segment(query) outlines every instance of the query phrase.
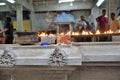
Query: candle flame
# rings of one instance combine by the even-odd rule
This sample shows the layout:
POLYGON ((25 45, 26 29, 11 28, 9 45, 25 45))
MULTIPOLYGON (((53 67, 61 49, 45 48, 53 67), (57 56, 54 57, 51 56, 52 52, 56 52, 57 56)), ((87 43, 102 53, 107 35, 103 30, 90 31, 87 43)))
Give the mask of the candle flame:
POLYGON ((93 35, 93 33, 91 32, 88 33, 91 35, 93 35))
POLYGON ((86 33, 83 29, 82 34, 83 35, 87 34, 86 33))
POLYGON ((111 34, 115 33, 111 30, 107 30, 109 31, 105 31, 104 34, 111 34))
MULTIPOLYGON (((100 30, 98 30, 94 33, 90 32, 92 31, 87 31, 83 30, 82 33, 78 32, 72 32, 70 31, 66 33, 62 32, 57 36, 66 36, 64 35, 72 36, 70 35, 74 36, 87 35, 94 35, 107 34, 111 34, 115 33, 116 32, 114 32, 111 30, 105 31, 104 33, 100 33, 100 30)), ((37 36, 39 37, 46 36, 55 36, 55 35, 51 33, 49 34, 46 33, 48 32, 37 32, 37 36)), ((120 29, 119 32, 117 30, 116 34, 117 33, 120 33, 120 29)))
POLYGON ((110 34, 115 33, 111 30, 109 30, 108 33, 110 34))
POLYGON ((100 34, 100 32, 98 29, 95 34, 98 34, 96 35, 100 34))
POLYGON ((104 34, 107 34, 107 31, 105 31, 104 34))
POLYGON ((39 37, 43 36, 47 36, 49 35, 44 32, 40 33, 38 31, 37 36, 39 37))
POLYGON ((65 35, 65 33, 63 32, 61 32, 60 35, 65 35))
POLYGON ((82 34, 83 35, 93 35, 93 33, 88 31, 84 31, 83 29, 82 34))
POLYGON ((74 36, 76 36, 80 35, 79 32, 72 32, 73 37, 74 36))

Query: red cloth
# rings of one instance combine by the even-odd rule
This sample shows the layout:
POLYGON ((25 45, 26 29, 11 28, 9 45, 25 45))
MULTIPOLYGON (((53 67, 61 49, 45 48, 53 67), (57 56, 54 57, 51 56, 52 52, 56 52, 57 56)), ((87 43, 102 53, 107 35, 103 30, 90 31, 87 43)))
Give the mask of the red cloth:
POLYGON ((3 42, 3 38, 1 36, 0 39, 0 44, 3 42))
MULTIPOLYGON (((2 33, 1 34, 0 32, 0 45, 3 41, 3 37, 2 33)), ((0 27, 0 31, 1 33, 2 32, 2 30, 0 27)))
POLYGON ((108 18, 103 16, 99 16, 96 20, 100 25, 99 28, 101 32, 107 31, 108 29, 108 18))

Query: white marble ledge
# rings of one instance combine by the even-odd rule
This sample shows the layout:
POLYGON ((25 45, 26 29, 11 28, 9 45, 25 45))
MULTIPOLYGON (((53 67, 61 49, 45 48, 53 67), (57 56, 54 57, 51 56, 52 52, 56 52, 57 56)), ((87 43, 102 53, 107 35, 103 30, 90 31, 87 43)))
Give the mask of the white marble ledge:
POLYGON ((118 44, 114 43, 116 44, 102 45, 83 45, 79 46, 80 52, 82 55, 83 53, 82 58, 83 62, 120 62, 120 44, 118 44))
MULTIPOLYGON (((50 65, 48 64, 49 62, 49 58, 50 56, 53 52, 57 46, 55 45, 48 46, 44 47, 37 45, 25 46, 13 45, 9 45, 10 48, 11 46, 14 50, 14 54, 16 59, 16 65, 50 65)), ((82 59, 82 55, 78 52, 80 52, 78 47, 66 45, 62 46, 64 45, 60 46, 59 46, 61 50, 65 52, 64 56, 65 55, 66 56, 67 64, 68 65, 81 65, 82 59)), ((4 44, 4 48, 0 48, 0 54, 2 54, 4 50, 5 46, 6 47, 4 44)))
MULTIPOLYGON (((104 42, 102 43, 75 43, 73 47, 72 45, 61 46, 61 47, 67 54, 68 56, 67 60, 68 58, 68 65, 81 65, 81 62, 120 62, 120 42, 108 43, 110 42, 104 42)), ((51 45, 46 47, 42 47, 38 45, 25 46, 15 45, 9 45, 9 46, 12 46, 14 50, 15 49, 16 53, 15 51, 16 59, 16 64, 19 65, 48 65, 48 62, 50 54, 52 53, 56 46, 57 45, 51 45)), ((8 45, 4 45, 0 45, 0 52, 1 53, 3 52, 3 48, 1 48, 2 47, 8 46, 8 45)))

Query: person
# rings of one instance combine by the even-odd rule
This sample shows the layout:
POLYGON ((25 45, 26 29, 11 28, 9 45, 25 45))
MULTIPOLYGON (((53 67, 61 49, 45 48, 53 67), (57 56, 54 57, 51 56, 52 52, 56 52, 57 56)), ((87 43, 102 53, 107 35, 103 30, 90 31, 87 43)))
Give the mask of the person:
POLYGON ((90 26, 90 31, 93 32, 95 31, 95 25, 93 21, 90 26))
POLYGON ((99 29, 101 33, 103 33, 108 30, 108 18, 106 16, 106 9, 103 9, 102 11, 102 15, 96 18, 97 23, 98 25, 98 29, 99 29))
POLYGON ((0 28, 0 44, 3 43, 3 31, 1 27, 0 28))
MULTIPOLYGON (((102 33, 106 32, 109 28, 108 27, 108 18, 106 16, 106 9, 103 9, 102 11, 102 15, 96 18, 97 23, 98 27, 97 27, 99 31, 100 29, 101 34, 102 33)), ((99 39, 99 41, 107 41, 108 40, 108 36, 100 36, 99 39)))
MULTIPOLYGON (((80 30, 80 33, 82 33, 84 29, 84 31, 90 31, 90 24, 89 23, 83 15, 81 16, 80 17, 81 21, 79 22, 79 26, 76 27, 80 30)), ((87 36, 89 37, 78 37, 77 41, 82 42, 90 42, 91 41, 91 37, 87 36)))
POLYGON ((89 23, 84 16, 79 17, 81 18, 82 24, 82 29, 85 30, 89 30, 90 24, 89 23))
POLYGON ((118 21, 115 17, 115 13, 111 13, 111 15, 110 26, 110 30, 114 31, 115 33, 119 28, 120 30, 120 26, 119 19, 118 21))
POLYGON ((13 24, 11 23, 11 19, 12 18, 8 17, 7 16, 4 29, 5 35, 5 44, 12 44, 13 42, 13 24))

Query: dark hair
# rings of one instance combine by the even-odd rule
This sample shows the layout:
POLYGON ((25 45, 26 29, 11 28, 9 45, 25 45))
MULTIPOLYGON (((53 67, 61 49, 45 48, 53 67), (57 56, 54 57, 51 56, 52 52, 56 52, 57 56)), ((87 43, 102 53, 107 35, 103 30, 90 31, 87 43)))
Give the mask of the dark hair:
POLYGON ((115 16, 115 13, 111 13, 111 16, 115 16))
POLYGON ((9 17, 7 17, 6 20, 7 22, 11 22, 11 18, 9 17))
POLYGON ((79 17, 84 18, 86 18, 82 15, 79 17))
POLYGON ((115 20, 115 13, 111 13, 111 19, 114 20, 115 20))
POLYGON ((103 9, 102 12, 106 12, 106 9, 103 9))

